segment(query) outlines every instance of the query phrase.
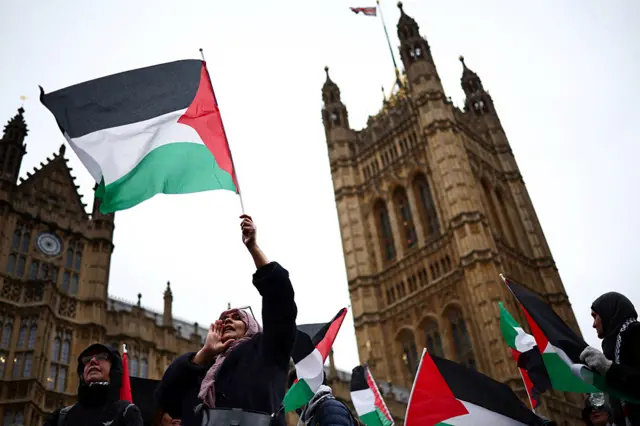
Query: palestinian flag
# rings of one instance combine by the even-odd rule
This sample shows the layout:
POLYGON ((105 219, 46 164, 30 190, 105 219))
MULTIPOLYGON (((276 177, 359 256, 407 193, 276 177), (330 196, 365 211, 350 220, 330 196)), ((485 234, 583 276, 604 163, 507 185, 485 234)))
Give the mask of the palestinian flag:
POLYGON ((615 389, 610 388, 604 377, 586 366, 580 361, 580 355, 587 346, 586 342, 567 325, 555 312, 553 308, 523 286, 505 278, 505 283, 520 303, 522 307, 536 342, 542 353, 542 356, 554 389, 562 391, 581 393, 594 393, 605 392, 622 400, 640 403, 637 399, 615 389))
POLYGON ((508 312, 500 302, 500 327, 504 338, 507 344, 511 349, 513 357, 516 362, 526 388, 532 408, 535 409, 539 404, 541 394, 551 388, 551 382, 545 366, 540 352, 533 336, 525 332, 522 328, 508 312))
POLYGON ((356 411, 361 421, 367 426, 393 426, 394 422, 392 417, 383 400, 383 399, 367 365, 355 367, 352 371, 350 387, 351 398, 356 411))
POLYGON ((522 286, 505 278, 505 283, 521 304, 533 335, 541 354, 554 390, 581 393, 597 393, 599 390, 576 375, 572 371, 572 367, 577 364, 581 364, 579 357, 581 353, 587 346, 586 342, 567 325, 555 312, 551 306, 544 302, 537 296, 522 286))
POLYGON ((72 86, 47 94, 41 89, 40 100, 52 113, 65 137, 82 162, 99 185, 95 195, 101 200, 100 212, 107 213, 130 208, 160 193, 181 194, 220 189, 238 191, 237 181, 225 132, 205 63, 199 60, 183 60, 112 75, 72 86))
POLYGON ((324 364, 346 315, 347 309, 343 308, 331 321, 325 324, 311 324, 298 326, 296 337, 292 353, 292 358, 295 364, 297 379, 285 395, 283 402, 285 412, 289 412, 302 407, 308 403, 322 384, 324 376, 324 364))
POLYGON ((425 348, 409 399, 404 426, 474 426, 481 425, 504 426, 543 425, 543 420, 528 409, 509 387, 463 365, 441 358, 429 355, 425 348))
POLYGON ((376 7, 350 7, 350 10, 356 14, 362 13, 363 15, 370 16, 374 16, 374 18, 377 14, 377 10, 376 7))
POLYGON ((132 390, 130 380, 129 370, 128 363, 128 353, 125 345, 123 345, 122 363, 123 365, 122 381, 120 391, 120 400, 128 401, 133 403, 132 394, 132 390))

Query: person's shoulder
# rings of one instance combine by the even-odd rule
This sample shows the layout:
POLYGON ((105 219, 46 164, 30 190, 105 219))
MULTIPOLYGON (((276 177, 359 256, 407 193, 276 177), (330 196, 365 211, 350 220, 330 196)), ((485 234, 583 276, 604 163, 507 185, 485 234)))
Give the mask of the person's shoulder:
POLYGON ((354 423, 352 414, 348 407, 342 402, 334 398, 326 398, 315 410, 314 415, 320 424, 328 423, 342 426, 343 425, 353 425, 354 423))

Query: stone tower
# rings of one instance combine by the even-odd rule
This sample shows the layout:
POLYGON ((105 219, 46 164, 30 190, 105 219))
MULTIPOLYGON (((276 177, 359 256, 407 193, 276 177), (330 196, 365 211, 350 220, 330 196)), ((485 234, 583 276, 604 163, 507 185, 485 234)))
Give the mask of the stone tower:
MULTIPOLYGON (((432 353, 463 363, 511 386, 524 397, 522 381, 499 330, 499 300, 525 324, 519 308, 498 276, 501 272, 526 285, 547 300, 575 330, 579 330, 554 261, 493 102, 477 74, 469 69, 462 58, 461 84, 466 96, 464 111, 454 106, 445 93, 427 41, 421 34, 417 22, 405 13, 400 2, 400 18, 397 25, 400 55, 404 66, 403 81, 361 131, 350 128, 347 109, 341 100, 339 87, 328 75, 322 90, 324 105, 322 111, 360 358, 361 362, 368 362, 377 378, 409 389, 423 347, 432 353)), ((543 403, 549 417, 559 422, 579 417, 581 397, 552 392, 543 403)))

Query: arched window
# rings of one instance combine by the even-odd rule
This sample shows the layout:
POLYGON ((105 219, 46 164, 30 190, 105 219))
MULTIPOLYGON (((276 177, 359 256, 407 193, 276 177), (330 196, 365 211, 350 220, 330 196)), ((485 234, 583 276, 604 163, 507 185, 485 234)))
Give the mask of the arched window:
POLYGON ((397 188, 394 193, 393 197, 400 229, 401 229, 402 235, 404 239, 403 245, 407 248, 414 248, 417 244, 417 236, 407 196, 405 190, 401 188, 397 188))
POLYGON ((71 278, 71 284, 69 288, 69 294, 73 295, 77 295, 78 289, 78 276, 77 274, 73 274, 71 278))
POLYGON ((426 231, 427 236, 429 237, 438 235, 440 230, 439 223, 435 206, 429 184, 425 175, 424 174, 420 174, 414 179, 413 188, 416 199, 418 199, 421 207, 420 211, 420 215, 426 231))
POLYGON ((59 361, 60 348, 61 342, 60 338, 56 337, 54 340, 52 347, 51 356, 51 360, 54 361, 59 361))
POLYGON ((488 183, 482 179, 481 184, 486 202, 486 206, 488 210, 489 221, 493 226, 495 233, 501 236, 504 235, 502 224, 498 215, 496 207, 492 196, 492 192, 490 187, 488 183))
POLYGON ((381 250, 385 261, 390 261, 396 258, 396 254, 392 230, 388 212, 382 200, 379 200, 374 210, 376 215, 377 224, 380 234, 381 250))
POLYGON ((130 375, 133 376, 138 376, 138 361, 137 357, 133 357, 131 360, 130 367, 130 375))
POLYGON ((14 254, 10 254, 12 255, 9 255, 6 268, 6 272, 9 274, 13 274, 15 267, 16 257, 14 254))
POLYGON ((448 312, 447 317, 450 324, 454 350, 456 361, 469 367, 475 369, 475 360, 466 324, 461 311, 456 308, 451 308, 448 312))
POLYGON ((435 355, 440 357, 444 357, 444 353, 440 334, 437 322, 432 319, 428 319, 424 324, 423 328, 425 336, 425 340, 428 352, 435 355))
POLYGON ((28 349, 33 349, 35 346, 37 334, 37 325, 33 324, 35 325, 32 325, 29 332, 28 343, 28 349))
POLYGON ((148 372, 148 362, 146 358, 144 358, 141 360, 140 367, 140 377, 143 378, 147 378, 148 372))
POLYGON ((513 247, 517 247, 517 236, 514 229, 509 212, 505 203, 505 200, 500 190, 496 190, 496 197, 503 219, 504 219, 507 235, 513 247))
POLYGON ((413 334, 410 330, 404 329, 398 337, 401 348, 402 357, 402 361, 406 367, 409 377, 413 378, 416 372, 418 364, 418 358, 416 346, 415 341, 413 334))
POLYGON ((24 347, 27 337, 27 326, 23 324, 20 328, 19 333, 17 347, 20 348, 24 347))
POLYGON ((69 364, 70 358, 70 343, 69 341, 65 339, 62 344, 61 357, 61 362, 67 364, 69 364))
POLYGON ((4 348, 8 348, 10 344, 11 340, 12 331, 13 325, 11 322, 8 322, 4 327, 2 334, 2 339, 0 343, 1 347, 4 348))

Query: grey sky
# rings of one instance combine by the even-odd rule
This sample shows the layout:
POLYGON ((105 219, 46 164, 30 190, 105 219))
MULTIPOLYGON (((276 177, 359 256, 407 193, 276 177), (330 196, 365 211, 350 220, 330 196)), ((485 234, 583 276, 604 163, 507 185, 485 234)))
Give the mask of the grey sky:
MULTIPOLYGON (((374 6, 376 0, 303 2, 291 0, 231 1, 108 1, 22 2, 0 1, 0 58, 0 122, 14 115, 23 94, 30 133, 21 176, 52 154, 64 141, 50 113, 38 101, 38 83, 49 91, 116 72, 184 58, 198 58, 198 47, 204 48, 232 148, 247 210, 259 225, 259 241, 266 253, 289 269, 295 286, 300 322, 324 322, 349 303, 339 230, 320 112, 325 63, 330 66, 332 79, 340 86, 353 128, 361 128, 381 107, 380 85, 391 88, 393 70, 379 19, 350 13, 348 6, 374 6)), ((406 0, 405 11, 416 19, 430 44, 447 93, 460 106, 462 102, 460 53, 492 94, 587 342, 599 344, 590 326, 589 305, 603 291, 620 290, 640 306, 637 245, 640 234, 638 212, 640 93, 640 2, 633 0, 605 2, 591 0, 519 2, 508 0, 462 1, 406 0)), ((161 196, 117 215, 109 293, 131 300, 141 291, 143 305, 160 310, 166 280, 172 281, 175 315, 202 324, 213 319, 227 304, 259 306, 260 300, 249 279, 254 267, 240 240, 238 198, 230 192, 218 191, 186 196, 161 196)), ((351 370, 358 362, 350 315, 335 345, 338 368, 351 370)), ((86 202, 91 206, 93 181, 70 149, 66 152, 86 202)), ((394 1, 381 0, 394 48, 398 45, 395 27, 399 14, 394 1)))

